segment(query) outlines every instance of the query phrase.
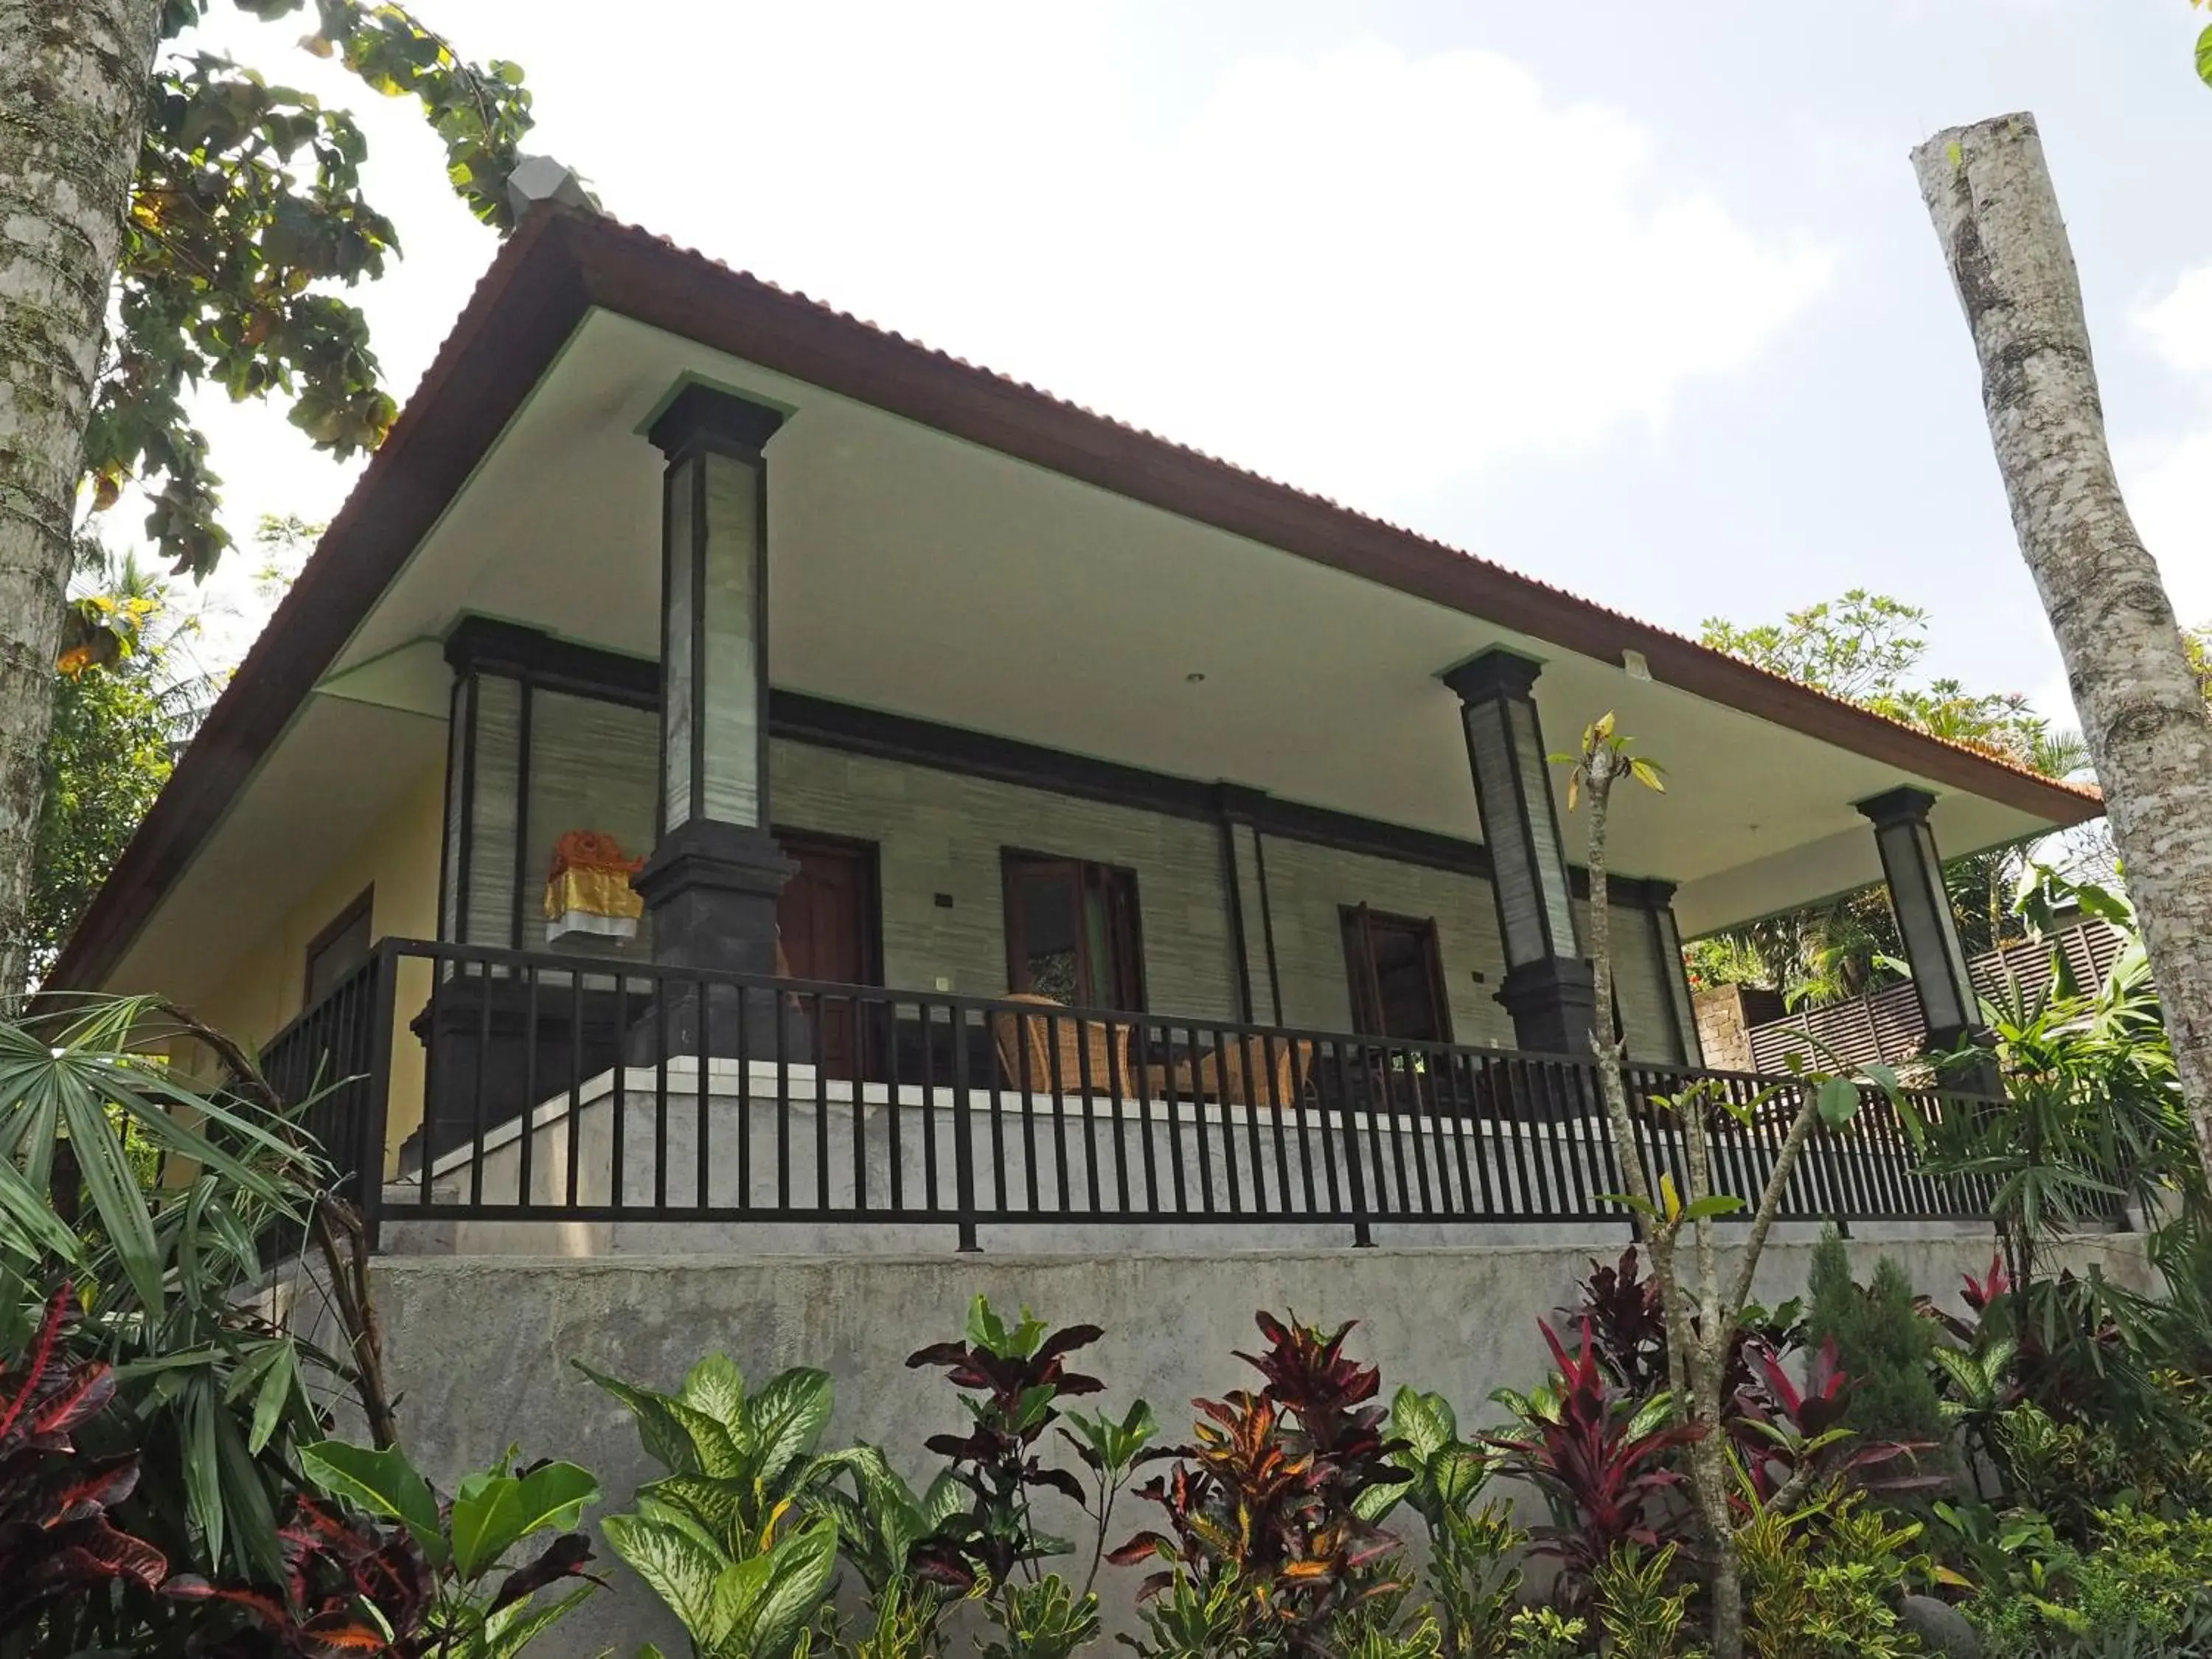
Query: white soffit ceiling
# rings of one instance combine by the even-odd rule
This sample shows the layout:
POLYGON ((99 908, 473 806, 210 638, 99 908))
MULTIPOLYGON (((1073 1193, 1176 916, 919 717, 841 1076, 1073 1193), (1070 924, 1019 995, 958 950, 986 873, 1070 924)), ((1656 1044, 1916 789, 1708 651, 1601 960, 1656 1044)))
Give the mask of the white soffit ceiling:
MULTIPOLYGON (((1468 654, 1502 641, 1547 661, 1536 692, 1552 748, 1569 747, 1583 723, 1609 709, 1668 773, 1667 794, 1626 792, 1617 807, 1613 867, 1681 882, 1680 920, 1695 933, 1878 879, 1872 837, 1850 803, 1911 779, 1890 767, 1787 728, 1496 629, 1482 620, 1065 477, 611 313, 595 311, 349 646, 325 685, 332 693, 442 709, 442 666, 425 647, 470 611, 508 618, 592 645, 648 656, 657 648, 659 459, 640 430, 680 379, 695 376, 794 410, 770 447, 771 671, 779 686, 1202 781, 1228 780, 1301 802, 1474 840, 1480 832, 1454 697, 1433 676, 1468 654)), ((2018 809, 1938 788, 1937 836, 1949 853, 1999 844, 2046 827, 2018 809)), ((1560 805, 1572 853, 1583 834, 1560 805)))

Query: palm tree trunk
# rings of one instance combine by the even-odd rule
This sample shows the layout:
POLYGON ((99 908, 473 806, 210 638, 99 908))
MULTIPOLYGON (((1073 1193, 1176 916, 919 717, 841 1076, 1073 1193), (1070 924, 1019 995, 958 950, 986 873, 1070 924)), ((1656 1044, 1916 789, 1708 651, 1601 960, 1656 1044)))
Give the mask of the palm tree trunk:
POLYGON ((2132 526, 2112 470, 2075 264, 2033 117, 2018 113, 1939 133, 1913 151, 1913 163, 1981 361, 1984 407, 2021 548, 2035 580, 2061 651, 2146 944, 2208 1180, 2212 1180, 2212 729, 2156 566, 2132 526))
POLYGON ((138 156, 144 103, 158 36, 161 0, 0 0, 0 1004, 21 985, 23 921, 42 791, 42 755, 52 717, 52 678, 70 558, 72 516, 109 293, 119 256, 124 211, 138 156))

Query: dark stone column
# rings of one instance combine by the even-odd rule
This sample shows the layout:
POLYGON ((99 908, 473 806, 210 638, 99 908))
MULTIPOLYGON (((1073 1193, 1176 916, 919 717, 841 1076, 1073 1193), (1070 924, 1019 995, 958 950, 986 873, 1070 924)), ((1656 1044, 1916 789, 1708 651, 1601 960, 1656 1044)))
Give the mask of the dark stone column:
POLYGON ((1594 975, 1579 946, 1559 824, 1551 793, 1545 747, 1532 690, 1541 664, 1503 647, 1493 647, 1440 676, 1462 699, 1463 724, 1492 875, 1507 971, 1495 999, 1513 1016, 1517 1046, 1533 1051, 1586 1056, 1595 1016, 1594 975))
MULTIPOLYGON (((769 975, 776 970, 776 901, 793 868, 770 832, 767 725, 767 444, 784 419, 780 411, 696 384, 680 392, 648 433, 665 456, 662 612, 661 836, 634 883, 648 906, 655 962, 672 967, 769 975)), ((659 1051, 664 1028, 669 1053, 806 1058, 805 1022, 769 990, 715 986, 674 992, 635 1029, 632 1050, 641 1059, 659 1051)))
POLYGON ((1702 1067, 1705 1063, 1696 1020, 1694 1000, 1686 975, 1680 934, 1672 904, 1674 884, 1649 879, 1644 884, 1650 901, 1657 970, 1665 990, 1676 1034, 1676 1048, 1681 1062, 1691 1068, 1702 1067))
POLYGON ((1942 863, 1928 817, 1936 798, 1923 789, 1904 786, 1855 804, 1872 823, 1893 911, 1926 1024, 1930 1054, 1949 1054, 1965 1045, 1984 1052, 1948 1064, 1944 1076, 1953 1086, 1996 1096, 2002 1093, 2002 1078, 1995 1056, 1985 1052, 1991 1040, 1979 1018, 1979 1005, 1943 882, 1942 863))

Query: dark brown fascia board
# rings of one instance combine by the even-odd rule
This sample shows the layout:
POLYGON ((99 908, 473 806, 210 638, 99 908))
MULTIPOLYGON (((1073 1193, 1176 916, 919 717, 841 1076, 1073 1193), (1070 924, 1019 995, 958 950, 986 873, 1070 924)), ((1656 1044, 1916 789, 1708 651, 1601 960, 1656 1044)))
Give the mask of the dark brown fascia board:
POLYGON ((215 708, 71 938, 47 983, 58 989, 91 987, 102 979, 386 586, 522 404, 587 310, 595 305, 1061 474, 1468 614, 1585 657, 1613 662, 1637 650, 1660 682, 2060 824, 2084 822, 2102 811, 2096 797, 1984 758, 1477 558, 1103 417, 722 266, 639 229, 543 204, 499 252, 402 416, 215 708))

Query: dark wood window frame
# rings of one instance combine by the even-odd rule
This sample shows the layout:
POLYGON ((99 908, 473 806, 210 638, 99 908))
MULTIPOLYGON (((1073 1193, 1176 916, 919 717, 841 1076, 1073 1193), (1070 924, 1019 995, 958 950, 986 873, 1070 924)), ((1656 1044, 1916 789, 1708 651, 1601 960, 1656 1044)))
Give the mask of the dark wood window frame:
MULTIPOLYGON (((373 924, 374 886, 373 882, 340 910, 337 916, 310 939, 302 956, 302 1007, 312 1007, 318 1000, 315 986, 315 969, 319 957, 357 925, 363 926, 365 943, 374 945, 373 924)), ((332 979, 331 985, 345 976, 343 973, 332 979)), ((348 968, 348 973, 359 965, 357 962, 348 968)), ((325 986, 325 995, 331 986, 325 986)))
POLYGON ((1087 882, 1094 873, 1106 878, 1109 945, 1117 957, 1112 966, 1118 981, 1110 998, 1099 998, 1093 985, 1091 996, 1076 1000, 1089 1006, 1118 1007, 1120 1012, 1143 1012, 1147 1007, 1146 969, 1138 872, 1133 867, 1035 849, 1009 847, 1001 848, 1002 901, 1009 989, 1018 994, 1029 992, 1027 959, 1017 885, 1022 871, 1054 866, 1078 872, 1078 882, 1087 882))
POLYGON ((1452 1018, 1435 918, 1398 915, 1362 904, 1339 906, 1353 1029, 1358 1035, 1410 1041, 1432 1041, 1448 1044, 1454 1041, 1452 1018), (1372 958, 1372 933, 1379 927, 1409 934, 1419 942, 1436 1034, 1431 1037, 1411 1037, 1385 1031, 1378 974, 1372 958))

